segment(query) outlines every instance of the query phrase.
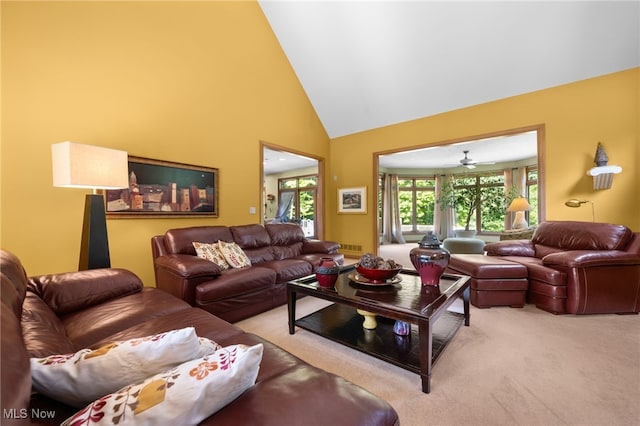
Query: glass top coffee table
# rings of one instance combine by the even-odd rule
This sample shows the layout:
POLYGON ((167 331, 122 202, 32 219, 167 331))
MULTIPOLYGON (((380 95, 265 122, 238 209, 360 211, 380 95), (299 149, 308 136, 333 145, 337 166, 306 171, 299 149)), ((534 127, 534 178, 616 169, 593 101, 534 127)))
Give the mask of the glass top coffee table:
POLYGON ((287 283, 287 297, 290 334, 294 334, 296 326, 419 374, 422 382, 422 391, 429 394, 432 366, 462 324, 469 327, 469 277, 463 275, 443 274, 439 286, 422 286, 420 278, 414 270, 402 270, 389 285, 372 285, 360 282, 353 265, 343 267, 334 287, 328 288, 319 286, 315 274, 287 283), (335 303, 308 315, 296 320, 296 299, 300 293, 335 303), (392 330, 396 320, 418 325, 411 328, 411 335, 397 336, 392 330), (463 314, 449 309, 455 300, 461 297, 463 301, 463 314), (375 321, 367 324, 367 328, 362 327, 365 321, 375 321))

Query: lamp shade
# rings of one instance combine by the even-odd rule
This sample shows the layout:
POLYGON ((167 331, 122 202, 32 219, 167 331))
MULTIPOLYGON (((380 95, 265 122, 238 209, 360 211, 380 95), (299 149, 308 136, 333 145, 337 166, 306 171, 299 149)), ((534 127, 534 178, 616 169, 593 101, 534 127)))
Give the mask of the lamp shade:
POLYGON ((81 144, 68 141, 54 144, 52 146, 53 186, 60 187, 90 188, 99 189, 115 189, 128 187, 128 153, 124 151, 89 145, 81 144))
POLYGON ((507 210, 507 211, 511 212, 524 211, 528 211, 530 210, 530 206, 526 199, 521 197, 518 197, 513 200, 510 204, 507 210))

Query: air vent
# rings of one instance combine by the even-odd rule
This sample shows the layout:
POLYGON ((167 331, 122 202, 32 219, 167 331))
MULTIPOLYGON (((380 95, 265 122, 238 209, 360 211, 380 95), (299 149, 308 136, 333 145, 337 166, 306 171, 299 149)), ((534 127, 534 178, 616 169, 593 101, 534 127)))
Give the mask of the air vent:
POLYGON ((351 244, 341 243, 341 250, 345 251, 356 252, 362 252, 362 246, 360 245, 351 244))

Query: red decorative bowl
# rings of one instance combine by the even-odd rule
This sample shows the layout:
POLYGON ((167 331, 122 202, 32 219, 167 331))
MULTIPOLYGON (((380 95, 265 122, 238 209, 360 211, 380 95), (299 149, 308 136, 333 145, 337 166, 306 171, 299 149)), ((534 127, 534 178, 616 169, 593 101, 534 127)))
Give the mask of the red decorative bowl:
POLYGON ((390 269, 372 269, 363 267, 356 263, 356 269, 359 275, 369 280, 373 283, 386 283, 390 279, 396 276, 402 269, 401 265, 398 265, 398 268, 390 269))

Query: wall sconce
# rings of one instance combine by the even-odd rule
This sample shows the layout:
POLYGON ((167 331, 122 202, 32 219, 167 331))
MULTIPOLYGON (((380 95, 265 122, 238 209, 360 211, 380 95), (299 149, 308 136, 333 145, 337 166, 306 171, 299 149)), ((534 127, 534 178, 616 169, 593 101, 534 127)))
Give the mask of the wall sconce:
POLYGON ((588 200, 571 199, 567 201, 566 200, 565 205, 569 207, 576 208, 580 207, 582 204, 586 203, 590 203, 592 208, 592 222, 595 222, 595 218, 594 203, 588 200))
POLYGON ((524 215, 524 211, 530 211, 530 205, 525 198, 519 197, 513 200, 510 204, 507 211, 511 212, 515 212, 515 216, 512 225, 512 229, 524 229, 528 227, 528 224, 526 220, 524 215))
POLYGON ((608 158, 600 141, 598 144, 594 159, 596 166, 588 171, 587 175, 593 176, 593 190, 609 189, 611 188, 614 174, 618 174, 622 171, 621 167, 615 165, 607 166, 608 158))
POLYGON ((97 193, 96 189, 116 189, 128 187, 128 152, 94 146, 68 142, 52 144, 53 185, 56 187, 93 188, 93 194, 87 194, 85 200, 84 219, 82 233, 79 266, 79 270, 83 270, 110 267, 110 260, 106 224, 105 205, 103 196, 97 193))

